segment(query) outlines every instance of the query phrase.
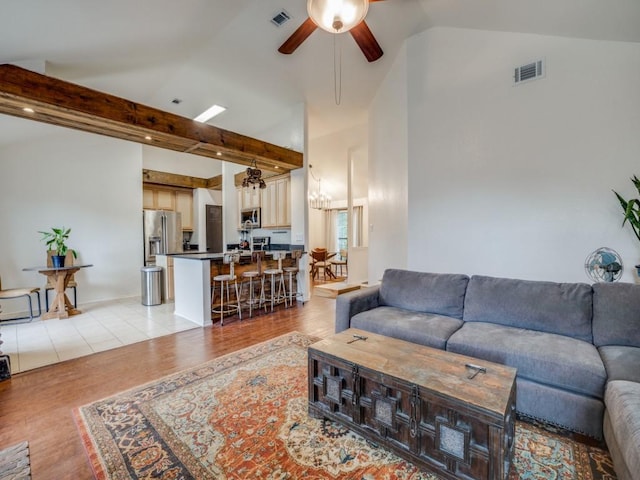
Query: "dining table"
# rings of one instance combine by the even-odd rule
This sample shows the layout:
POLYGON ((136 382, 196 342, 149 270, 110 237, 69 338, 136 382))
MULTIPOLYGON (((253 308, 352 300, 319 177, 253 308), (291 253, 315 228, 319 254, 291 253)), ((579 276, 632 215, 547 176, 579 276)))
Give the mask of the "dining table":
POLYGON ((69 281, 75 273, 84 268, 92 267, 92 264, 79 264, 63 267, 58 267, 40 266, 23 268, 23 271, 35 271, 52 279, 52 283, 55 287, 55 297, 48 311, 42 315, 42 319, 60 318, 64 318, 81 313, 81 311, 74 307, 66 294, 66 289, 69 281))

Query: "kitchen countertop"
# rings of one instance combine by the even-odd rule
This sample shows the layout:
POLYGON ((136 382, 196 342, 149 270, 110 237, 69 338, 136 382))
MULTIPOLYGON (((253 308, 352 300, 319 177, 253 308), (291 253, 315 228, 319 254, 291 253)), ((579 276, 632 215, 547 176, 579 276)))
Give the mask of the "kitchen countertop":
MULTIPOLYGON (((207 260, 213 260, 222 259, 224 255, 232 252, 219 253, 201 252, 196 252, 194 253, 185 253, 169 254, 174 258, 179 258, 193 260, 198 260, 202 261, 207 260)), ((272 250, 268 251, 265 251, 265 255, 269 256, 275 253, 281 253, 290 254, 292 250, 272 250)), ((239 252, 241 257, 251 257, 251 252, 248 250, 239 252)))

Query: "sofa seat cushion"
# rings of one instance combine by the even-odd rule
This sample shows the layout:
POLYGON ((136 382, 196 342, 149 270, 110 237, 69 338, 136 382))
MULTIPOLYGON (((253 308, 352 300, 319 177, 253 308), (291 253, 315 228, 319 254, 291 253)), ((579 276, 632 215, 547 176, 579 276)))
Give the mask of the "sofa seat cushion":
POLYGON ((640 432, 640 383, 617 380, 610 382, 607 386, 605 397, 605 404, 613 433, 621 454, 625 461, 628 471, 632 472, 633 478, 640 478, 640 432))
POLYGON ((592 316, 593 306, 592 289, 590 285, 579 283, 560 283, 479 276, 473 276, 469 282, 465 298, 463 319, 467 322, 486 322, 568 336, 592 343, 592 316))
POLYGON ((603 399, 606 377, 606 370, 595 345, 570 337, 482 322, 466 323, 449 338, 446 350, 503 364, 517 368, 519 377, 566 390, 603 399))
POLYGON ((598 348, 607 372, 608 381, 617 380, 626 380, 640 383, 640 347, 618 346, 606 346, 598 348))
POLYGON ((440 315, 412 311, 394 307, 379 307, 374 309, 357 314, 351 320, 351 327, 435 348, 444 349, 448 338, 462 326, 463 322, 458 319, 440 315))

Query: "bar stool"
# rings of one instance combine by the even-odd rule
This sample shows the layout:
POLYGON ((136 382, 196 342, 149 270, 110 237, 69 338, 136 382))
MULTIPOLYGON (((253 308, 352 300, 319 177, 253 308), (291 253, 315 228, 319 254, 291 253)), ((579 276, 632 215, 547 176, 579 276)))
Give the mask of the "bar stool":
POLYGON ((247 285, 249 290, 244 303, 249 309, 249 316, 252 317, 253 308, 255 307, 260 308, 263 302, 262 279, 263 279, 262 264, 262 260, 264 259, 265 255, 264 251, 252 252, 252 262, 257 263, 257 270, 248 271, 242 272, 241 293, 247 285), (259 286, 261 290, 257 298, 255 295, 255 286, 259 286))
POLYGON ((293 306, 293 302, 297 300, 298 297, 302 297, 302 292, 298 292, 297 285, 297 275, 299 271, 299 261, 302 255, 302 250, 291 250, 291 259, 295 262, 294 266, 284 267, 283 272, 287 277, 288 283, 285 295, 287 300, 289 301, 289 306, 293 306), (294 289, 294 277, 296 280, 294 289))
POLYGON ((265 269, 262 281, 262 297, 264 307, 266 311, 266 303, 270 302, 272 312, 275 304, 278 304, 284 301, 286 307, 287 300, 284 280, 284 276, 282 268, 282 257, 287 254, 284 252, 273 252, 273 259, 278 261, 278 268, 265 269), (269 281, 269 293, 268 297, 266 296, 265 281, 269 281))
POLYGON ((235 253, 233 254, 225 253, 223 256, 223 264, 229 264, 229 274, 223 274, 217 275, 213 278, 214 286, 213 284, 214 295, 212 295, 212 313, 220 314, 220 325, 223 326, 224 316, 237 313, 241 321, 242 319, 240 304, 240 298, 238 289, 237 278, 234 271, 234 264, 239 261, 239 254, 235 253), (219 307, 215 308, 215 291, 217 281, 220 286, 220 300, 219 307), (229 285, 233 283, 235 290, 235 304, 232 304, 229 289, 229 285), (224 300, 225 296, 225 290, 227 299, 226 304, 224 300))

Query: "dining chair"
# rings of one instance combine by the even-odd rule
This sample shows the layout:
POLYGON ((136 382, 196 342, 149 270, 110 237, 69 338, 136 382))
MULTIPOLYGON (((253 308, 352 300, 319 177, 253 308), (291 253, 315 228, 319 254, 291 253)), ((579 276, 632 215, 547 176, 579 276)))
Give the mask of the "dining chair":
POLYGON ((311 275, 314 280, 317 274, 318 278, 320 278, 319 272, 323 272, 322 273, 323 280, 326 280, 327 275, 330 273, 331 263, 328 259, 329 254, 325 248, 314 248, 311 252, 311 275))
POLYGON ((34 287, 19 288, 3 289, 2 286, 1 277, 0 279, 0 300, 15 299, 17 298, 26 297, 28 301, 29 312, 29 316, 2 319, 1 322, 5 322, 18 320, 29 319, 30 322, 33 318, 38 317, 42 314, 40 298, 40 287, 34 287), (38 305, 38 315, 34 315, 31 295, 35 293, 37 295, 38 305))
MULTIPOLYGON (((48 293, 51 289, 55 291, 55 279, 51 276, 47 276, 47 282, 44 288, 45 292, 45 307, 47 311, 49 310, 48 293)), ((74 308, 77 308, 77 284, 75 280, 75 274, 72 274, 69 279, 67 286, 67 288, 72 288, 74 295, 74 308)), ((68 267, 74 265, 74 260, 73 253, 68 250, 65 256, 65 261, 64 265, 68 267)), ((53 264, 51 256, 56 255, 56 250, 49 250, 47 253, 47 267, 52 267, 53 264)))
POLYGON ((332 259, 331 262, 334 268, 334 274, 338 277, 338 268, 340 277, 348 276, 348 254, 346 249, 340 249, 339 254, 339 259, 332 259), (342 271, 344 267, 344 272, 342 271))

